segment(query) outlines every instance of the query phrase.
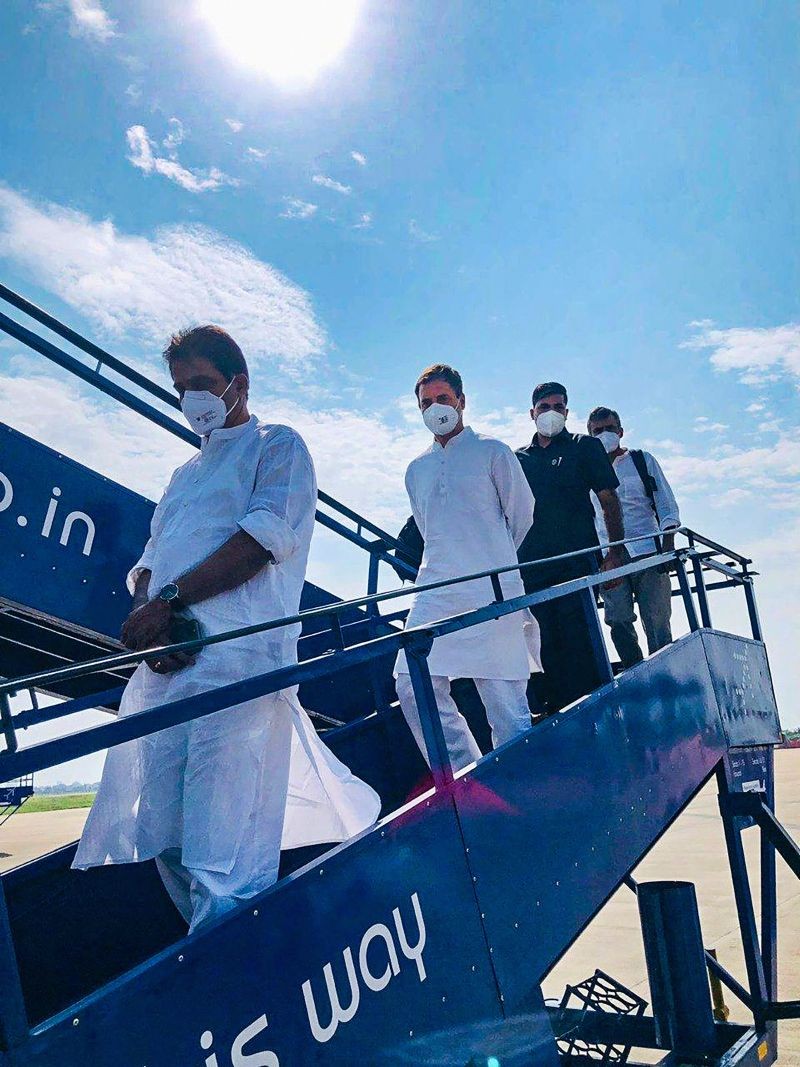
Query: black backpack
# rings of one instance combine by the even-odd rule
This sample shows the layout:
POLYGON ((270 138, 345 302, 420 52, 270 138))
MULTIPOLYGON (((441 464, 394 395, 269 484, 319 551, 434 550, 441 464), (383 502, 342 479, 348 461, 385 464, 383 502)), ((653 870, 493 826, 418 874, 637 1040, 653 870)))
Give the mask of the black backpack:
MULTIPOLYGON (((657 521, 660 528, 660 519, 657 506, 655 500, 655 492, 657 485, 655 478, 651 475, 647 468, 644 453, 638 449, 630 449, 629 453, 646 492, 657 521)), ((662 553, 662 541, 660 537, 656 535, 655 540, 657 551, 662 553)))

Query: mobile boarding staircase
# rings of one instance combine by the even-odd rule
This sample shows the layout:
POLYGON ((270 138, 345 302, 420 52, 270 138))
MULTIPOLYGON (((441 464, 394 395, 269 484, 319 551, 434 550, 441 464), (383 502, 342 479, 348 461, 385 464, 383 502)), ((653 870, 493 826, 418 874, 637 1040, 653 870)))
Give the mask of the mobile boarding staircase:
MULTIPOLYGON (((340 847, 283 856, 282 878, 273 888, 189 938, 151 863, 72 872, 70 845, 0 878, 0 1067, 286 1067, 290 1065, 547 1065, 621 1061, 631 1047, 664 1051, 663 1063, 770 1064, 777 1058, 777 1019, 800 1016, 800 1003, 777 1000, 776 854, 800 877, 800 854, 773 814, 773 746, 782 739, 748 560, 686 529, 679 549, 619 567, 619 576, 672 562, 690 633, 616 679, 612 674, 596 613, 594 575, 504 602, 496 572, 486 572, 487 606, 422 629, 402 631, 396 605, 409 590, 377 591, 380 562, 399 568, 391 536, 322 493, 318 520, 368 554, 368 595, 345 603, 309 584, 304 595, 300 663, 184 700, 28 746, 19 744, 26 727, 94 707, 114 710, 129 672, 144 656, 123 651, 114 638, 129 607, 123 574, 146 538, 152 503, 0 424, 0 675, 1 781, 9 781, 295 684, 335 753, 380 792, 384 807, 379 825, 340 847), (432 643, 442 636, 574 591, 583 596, 604 683, 597 691, 456 775, 449 766, 426 662, 432 643), (747 969, 745 985, 704 952, 691 883, 634 883, 630 873, 710 778, 715 776, 747 969), (653 1013, 620 1013, 544 1005, 541 981, 621 884, 637 890, 653 1013), (414 746, 392 693, 391 666, 399 648, 406 649, 424 729, 431 772, 414 746), (730 586, 743 589, 752 637, 713 630, 708 593, 730 586), (714 1020, 706 969, 745 1005, 749 1025, 714 1020), (760 917, 756 917, 741 836, 760 827, 760 917), (38 707, 38 691, 60 695, 60 704, 38 707)), ((162 409, 176 405, 170 394, 16 294, 0 286, 0 297, 43 330, 0 312, 0 330, 185 441, 194 438, 162 409)), ((466 699, 463 709, 488 750, 481 709, 466 699)))

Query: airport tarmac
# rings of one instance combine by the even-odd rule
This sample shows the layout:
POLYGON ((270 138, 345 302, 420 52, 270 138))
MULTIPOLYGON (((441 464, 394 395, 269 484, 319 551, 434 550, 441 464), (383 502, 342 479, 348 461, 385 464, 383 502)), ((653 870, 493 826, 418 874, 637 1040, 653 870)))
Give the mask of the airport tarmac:
MULTIPOLYGON (((666 878, 693 881, 696 885, 705 947, 716 949, 720 962, 745 984, 745 972, 714 782, 704 789, 635 871, 637 881, 666 878)), ((543 986, 546 997, 559 999, 566 984, 579 982, 600 968, 643 997, 649 1000, 636 901, 631 891, 622 887, 547 978, 543 986)), ((17 814, 0 827, 0 872, 78 839, 89 809, 75 809, 45 813, 17 814)), ((778 859, 779 948, 779 997, 784 1000, 800 996, 800 882, 778 859)), ((776 808, 779 819, 796 840, 800 841, 800 749, 776 751, 776 808)), ((800 1021, 783 1022, 779 1031, 780 1065, 800 1067, 800 1021)), ((749 869, 758 874, 758 830, 752 829, 743 834, 749 869)), ((746 1012, 730 993, 725 995, 732 1019, 746 1021, 746 1012)), ((753 891, 758 907, 758 878, 752 876, 753 891)))

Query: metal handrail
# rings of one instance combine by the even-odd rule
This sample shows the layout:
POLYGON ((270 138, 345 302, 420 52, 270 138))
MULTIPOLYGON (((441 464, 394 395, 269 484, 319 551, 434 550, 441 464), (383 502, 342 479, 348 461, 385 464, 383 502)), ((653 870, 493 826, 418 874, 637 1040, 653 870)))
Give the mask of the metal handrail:
MULTIPOLYGON (((208 646, 262 633, 316 618, 337 616, 343 611, 380 604, 386 601, 493 577, 513 572, 522 572, 554 563, 573 559, 598 552, 595 546, 539 560, 513 564, 415 586, 407 586, 311 609, 278 619, 257 623, 190 641, 171 644, 152 649, 103 657, 70 666, 23 676, 0 683, 0 696, 23 688, 35 687, 43 688, 50 684, 181 652, 196 652, 208 646)), ((663 562, 689 555, 691 550, 687 548, 675 549, 659 557, 647 556, 648 562, 658 558, 663 562)), ((612 580, 615 575, 628 573, 623 567, 604 572, 597 585, 612 580)), ((606 547, 619 547, 642 539, 641 535, 610 543, 606 547)), ((685 534, 685 529, 681 527, 672 532, 685 534)), ((744 582, 745 578, 733 572, 738 581, 744 582)))
POLYGON ((56 318, 26 298, 0 283, 0 298, 13 306, 51 331, 97 360, 98 366, 102 365, 107 367, 173 408, 179 406, 175 396, 148 378, 56 318))
MULTIPOLYGON (((93 369, 0 311, 0 330, 26 346, 189 444, 199 447, 200 438, 187 428, 100 374, 97 368, 93 369)), ((181 410, 178 398, 131 367, 0 282, 0 298, 97 360, 98 366, 102 364, 175 410, 181 410)), ((319 490, 318 497, 321 502, 378 538, 384 549, 399 547, 397 539, 329 494, 319 490)), ((351 540, 358 535, 334 522, 318 510, 316 519, 329 528, 351 540)), ((379 546, 372 546, 371 551, 379 551, 379 546)))
MULTIPOLYGON (((177 725, 316 678, 329 676, 345 669, 400 650, 429 645, 434 639, 520 611, 537 604, 596 587, 614 578, 643 571, 680 557, 685 550, 674 550, 668 553, 645 557, 610 571, 589 575, 505 601, 496 602, 458 615, 370 640, 356 645, 222 686, 169 703, 18 750, 10 749, 0 754, 0 779, 9 779, 41 770, 177 725)), ((6 700, 9 686, 22 688, 22 680, 0 686, 0 710, 6 700)), ((169 647, 186 650, 198 641, 169 647)))

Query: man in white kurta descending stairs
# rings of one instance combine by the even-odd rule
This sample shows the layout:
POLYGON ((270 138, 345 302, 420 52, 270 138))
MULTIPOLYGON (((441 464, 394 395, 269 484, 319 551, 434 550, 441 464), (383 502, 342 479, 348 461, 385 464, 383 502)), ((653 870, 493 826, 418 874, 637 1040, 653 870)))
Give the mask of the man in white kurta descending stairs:
MULTIPOLYGON (((193 930, 270 886, 277 879, 280 849, 345 840, 375 822, 381 805, 377 793, 350 773, 320 741, 293 687, 110 749, 101 784, 74 861, 75 868, 155 859, 166 888, 193 930)), ((297 613, 314 522, 317 489, 312 461, 301 437, 289 427, 262 423, 247 412, 249 374, 239 345, 222 329, 207 325, 176 335, 164 353, 186 418, 202 440, 201 450, 175 472, 153 516, 150 539, 128 578, 135 604, 121 635, 127 647, 139 651, 170 643, 178 619, 190 613, 209 635, 297 613)), ((139 665, 125 691, 118 714, 126 716, 295 663, 299 624, 205 647, 196 657, 179 656, 139 665)))
MULTIPOLYGON (((498 440, 476 433, 462 422, 466 400, 459 372, 441 363, 424 370, 414 389, 425 424, 435 437, 430 447, 410 464, 406 474, 406 486, 415 520, 424 539, 424 551, 416 585, 517 564, 516 551, 533 523, 534 498, 512 450, 498 440)), ((435 639, 427 661, 453 769, 458 770, 481 757, 480 749, 450 693, 451 679, 472 677, 486 710, 495 747, 512 739, 532 725, 525 690, 532 671, 540 671, 538 627, 530 612, 525 610, 435 639)), ((416 594, 405 627, 420 626, 490 604, 495 598, 490 578, 486 578, 416 594)), ((427 755, 405 655, 401 651, 395 667, 398 696, 407 721, 423 754, 427 755)), ((525 594, 519 572, 512 571, 499 576, 505 600, 525 594)))

